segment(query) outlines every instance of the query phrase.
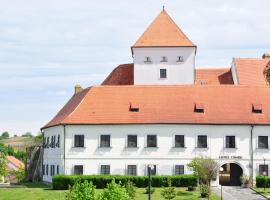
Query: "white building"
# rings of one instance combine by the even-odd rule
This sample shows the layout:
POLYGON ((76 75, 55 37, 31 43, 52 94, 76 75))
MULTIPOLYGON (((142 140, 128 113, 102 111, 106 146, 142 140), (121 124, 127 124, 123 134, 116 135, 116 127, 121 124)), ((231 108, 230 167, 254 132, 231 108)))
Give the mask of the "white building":
POLYGON ((64 174, 113 174, 146 175, 146 167, 150 164, 156 165, 153 173, 160 175, 184 174, 193 173, 186 167, 193 157, 200 156, 207 156, 217 160, 224 169, 227 180, 223 180, 222 184, 238 185, 242 174, 254 177, 264 171, 268 173, 270 161, 269 147, 270 127, 270 89, 266 86, 262 72, 270 60, 266 53, 262 59, 246 59, 234 58, 231 68, 217 69, 195 69, 195 63, 196 47, 177 26, 164 10, 163 10, 146 31, 132 47, 134 63, 121 65, 116 68, 100 86, 95 86, 83 89, 79 86, 75 86, 75 93, 69 101, 51 121, 42 128, 44 140, 43 181, 52 182, 52 176, 59 173, 64 174))

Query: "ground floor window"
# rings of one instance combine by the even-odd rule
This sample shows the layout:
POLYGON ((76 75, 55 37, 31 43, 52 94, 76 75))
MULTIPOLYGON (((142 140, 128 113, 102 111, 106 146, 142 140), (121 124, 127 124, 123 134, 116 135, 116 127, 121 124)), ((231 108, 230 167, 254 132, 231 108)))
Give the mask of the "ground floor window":
POLYGON ((50 170, 50 175, 53 176, 55 175, 55 165, 51 165, 50 170))
POLYGON ((43 165, 42 168, 42 174, 45 175, 45 165, 43 165))
POLYGON ((135 165, 128 165, 127 168, 127 175, 136 176, 137 174, 137 166, 135 165))
POLYGON ((147 172, 147 176, 148 174, 148 167, 151 166, 152 166, 150 170, 151 175, 157 175, 157 166, 155 165, 147 165, 147 170, 146 168, 147 172))
POLYGON ((268 176, 268 165, 259 165, 259 175, 263 175, 268 176))
POLYGON ((184 174, 184 165, 175 165, 175 175, 179 175, 184 174))
POLYGON ((105 175, 109 175, 110 173, 110 165, 101 165, 100 172, 100 174, 105 175))
POLYGON ((57 174, 59 174, 59 165, 57 165, 56 172, 57 170, 57 174))
POLYGON ((46 168, 46 174, 48 177, 49 171, 48 173, 49 169, 49 165, 47 163, 46 168))
POLYGON ((82 175, 83 173, 83 165, 75 165, 74 168, 74 174, 77 175, 82 175))

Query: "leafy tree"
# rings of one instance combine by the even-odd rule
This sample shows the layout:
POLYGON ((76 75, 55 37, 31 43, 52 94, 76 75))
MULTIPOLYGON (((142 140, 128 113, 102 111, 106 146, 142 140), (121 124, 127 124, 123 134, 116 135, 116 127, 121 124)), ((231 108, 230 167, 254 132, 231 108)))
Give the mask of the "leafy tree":
POLYGON ((23 137, 33 137, 32 133, 30 132, 26 132, 26 133, 21 136, 23 137))
POLYGON ((106 190, 105 188, 101 194, 100 193, 99 200, 129 200, 129 197, 127 192, 125 188, 119 184, 115 183, 115 180, 112 181, 112 182, 108 184, 106 190))
POLYGON ((270 61, 265 68, 263 72, 263 74, 267 83, 270 84, 270 61))
POLYGON ((0 183, 3 176, 4 177, 8 174, 7 167, 7 159, 5 154, 0 152, 0 183))
MULTIPOLYGON (((218 166, 219 166, 217 162, 210 158, 198 157, 200 158, 194 158, 188 165, 189 168, 194 171, 195 175, 197 175, 199 179, 200 188, 206 188, 202 185, 206 185, 206 186, 208 189, 208 199, 210 199, 211 189, 211 180, 216 178, 219 168, 218 170, 218 166)), ((202 190, 201 193, 202 195, 202 190)))
POLYGON ((19 183, 23 182, 25 180, 26 176, 25 169, 23 167, 19 167, 19 169, 11 172, 12 175, 15 175, 16 178, 19 183))
POLYGON ((90 182, 85 181, 83 182, 78 181, 72 186, 66 194, 66 200, 96 200, 95 186, 90 182))
POLYGON ((10 137, 8 132, 6 131, 2 133, 0 137, 0 141, 2 139, 8 139, 10 137))
POLYGON ((162 195, 164 199, 169 200, 174 199, 176 196, 176 192, 174 187, 172 187, 171 181, 172 180, 168 179, 168 187, 163 188, 162 192, 161 190, 161 195, 162 195))
POLYGON ((128 181, 125 186, 125 188, 130 200, 134 200, 136 195, 136 191, 134 183, 130 181, 128 181))

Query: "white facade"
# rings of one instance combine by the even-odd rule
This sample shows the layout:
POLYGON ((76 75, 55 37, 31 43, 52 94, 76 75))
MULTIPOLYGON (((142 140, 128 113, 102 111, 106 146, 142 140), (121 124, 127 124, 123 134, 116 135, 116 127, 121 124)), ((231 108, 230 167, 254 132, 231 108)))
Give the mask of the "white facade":
POLYGON ((254 128, 248 125, 172 125, 168 124, 166 125, 75 125, 57 126, 44 129, 44 136, 45 138, 60 135, 60 148, 44 148, 44 160, 45 174, 43 178, 44 181, 51 182, 51 165, 59 166, 59 173, 64 174, 74 174, 74 166, 79 165, 83 165, 83 174, 100 174, 100 169, 101 165, 110 165, 110 174, 126 174, 127 165, 137 165, 137 175, 146 175, 146 165, 153 164, 157 166, 157 175, 173 175, 175 165, 184 165, 184 173, 191 173, 187 166, 193 157, 204 156, 211 157, 219 162, 221 166, 227 163, 236 163, 242 168, 243 174, 256 176, 259 172, 259 165, 263 165, 263 158, 267 159, 265 164, 269 164, 270 158, 269 149, 258 149, 258 136, 266 136, 270 137, 270 126, 254 126, 254 128), (174 135, 184 135, 185 144, 185 148, 174 148, 174 135), (157 135, 157 148, 147 147, 146 142, 147 135, 157 135), (110 148, 100 148, 100 135, 110 135, 110 148), (127 135, 137 135, 137 148, 127 148, 127 135), (84 135, 84 148, 74 148, 74 139, 75 135, 84 135), (198 135, 207 135, 207 148, 197 148, 197 141, 198 135), (235 136, 236 148, 225 148, 225 136, 235 136), (48 165, 48 175, 46 175, 46 165, 48 165))
POLYGON ((134 68, 134 85, 164 85, 187 84, 194 84, 195 80, 195 61, 196 47, 145 47, 141 48, 133 48, 134 68), (160 78, 160 69, 166 69, 167 73, 167 78, 160 78))

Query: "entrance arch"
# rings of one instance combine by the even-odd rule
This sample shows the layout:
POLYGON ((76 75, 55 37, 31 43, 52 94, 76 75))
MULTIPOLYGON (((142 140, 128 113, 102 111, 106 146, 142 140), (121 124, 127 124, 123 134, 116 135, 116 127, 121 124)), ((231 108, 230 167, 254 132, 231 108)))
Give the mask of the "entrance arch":
POLYGON ((220 166, 223 168, 223 172, 220 171, 219 174, 219 183, 220 185, 231 186, 239 186, 241 185, 241 181, 240 179, 243 174, 243 169, 238 164, 234 163, 227 163, 220 166))

